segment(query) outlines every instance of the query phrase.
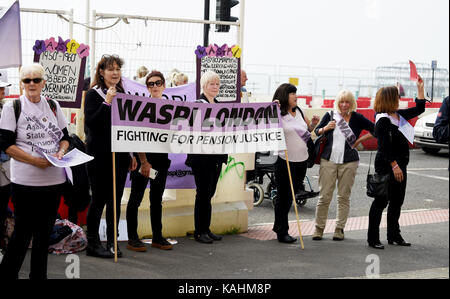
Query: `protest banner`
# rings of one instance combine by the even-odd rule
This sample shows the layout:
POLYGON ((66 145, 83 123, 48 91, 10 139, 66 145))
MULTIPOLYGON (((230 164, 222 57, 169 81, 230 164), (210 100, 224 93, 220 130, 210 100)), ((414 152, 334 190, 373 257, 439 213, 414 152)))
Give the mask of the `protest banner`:
MULTIPOLYGON (((187 154, 169 154, 168 158, 172 161, 168 172, 168 176, 166 182, 166 189, 195 189, 195 183, 191 168, 185 165, 187 154)), ((163 98, 169 100, 188 102, 195 102, 197 98, 196 95, 196 83, 190 83, 185 85, 174 87, 166 88, 163 93, 163 98)), ((132 95, 144 96, 145 97, 150 97, 150 94, 146 86, 122 76, 122 83, 125 93, 132 95)), ((126 187, 131 187, 131 182, 127 177, 126 187)))
POLYGON ((118 94, 113 101, 112 110, 112 152, 146 152, 198 154, 245 153, 252 153, 260 151, 278 151, 286 148, 278 107, 275 103, 233 104, 210 104, 181 102, 158 99, 154 99, 124 94, 118 94))
POLYGON ((208 71, 212 71, 218 74, 220 78, 220 90, 218 96, 216 97, 219 102, 234 103, 241 103, 241 95, 240 74, 241 68, 240 64, 241 48, 237 45, 229 47, 225 44, 220 47, 215 44, 207 47, 198 46, 195 52, 197 59, 197 97, 199 97, 201 92, 200 79, 202 74, 208 71))
POLYGON ((44 67, 45 75, 45 86, 42 91, 42 95, 58 101, 61 107, 68 108, 81 108, 82 93, 84 82, 84 78, 86 58, 89 54, 89 46, 83 44, 79 44, 73 39, 63 40, 60 36, 57 41, 52 37, 46 40, 36 40, 33 48, 34 52, 34 62, 40 63, 44 67))

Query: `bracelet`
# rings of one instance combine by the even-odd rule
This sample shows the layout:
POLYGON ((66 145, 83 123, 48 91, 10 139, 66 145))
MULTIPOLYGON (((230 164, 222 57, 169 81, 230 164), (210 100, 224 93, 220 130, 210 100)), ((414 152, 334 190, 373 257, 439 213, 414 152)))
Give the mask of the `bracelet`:
POLYGON ((396 165, 392 167, 392 171, 393 170, 399 167, 397 163, 396 165))

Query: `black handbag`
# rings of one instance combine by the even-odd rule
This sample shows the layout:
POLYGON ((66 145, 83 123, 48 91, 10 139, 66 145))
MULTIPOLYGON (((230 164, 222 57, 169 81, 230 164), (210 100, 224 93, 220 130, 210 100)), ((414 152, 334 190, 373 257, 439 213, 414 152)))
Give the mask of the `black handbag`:
POLYGON ((374 198, 377 197, 387 197, 388 193, 389 179, 390 175, 389 174, 383 175, 375 173, 374 174, 370 174, 371 161, 372 157, 372 151, 371 153, 369 167, 367 177, 366 192, 367 196, 374 198))

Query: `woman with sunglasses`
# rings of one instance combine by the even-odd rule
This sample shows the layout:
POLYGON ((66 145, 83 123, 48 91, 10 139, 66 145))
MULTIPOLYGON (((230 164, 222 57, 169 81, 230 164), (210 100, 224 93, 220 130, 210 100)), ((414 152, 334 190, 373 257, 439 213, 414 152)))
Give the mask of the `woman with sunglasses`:
POLYGON ((375 169, 376 173, 384 175, 389 174, 388 189, 388 194, 384 197, 376 197, 372 203, 369 214, 369 223, 367 240, 370 247, 377 249, 384 249, 384 245, 380 242, 379 235, 379 228, 381 221, 383 211, 388 205, 387 216, 387 239, 389 244, 395 244, 401 246, 411 246, 411 244, 405 241, 400 234, 400 229, 399 220, 401 213, 401 208, 405 199, 407 176, 407 166, 409 162, 409 146, 408 142, 412 142, 414 135, 414 129, 407 121, 422 114, 425 110, 425 101, 424 83, 420 75, 417 82, 418 96, 415 101, 417 106, 406 109, 398 109, 399 105, 399 89, 395 86, 381 88, 376 95, 374 105, 374 109, 377 114, 376 117, 375 132, 378 142, 378 147, 375 162, 375 169))
MULTIPOLYGON (((152 241, 152 247, 167 250, 172 249, 172 244, 165 239, 162 235, 162 198, 165 188, 167 175, 170 164, 167 153, 138 153, 138 165, 137 169, 131 173, 131 180, 132 180, 130 197, 128 202, 126 214, 128 234, 128 243, 127 248, 134 251, 143 252, 147 250, 146 246, 139 238, 137 233, 138 219, 138 209, 142 201, 146 187, 150 179, 150 211, 151 225, 153 234, 152 241), (158 172, 155 178, 150 178, 150 172, 152 168, 158 172)), ((161 99, 166 86, 164 76, 161 72, 154 70, 146 77, 146 84, 152 98, 161 99)))
POLYGON ((62 189, 67 177, 63 168, 55 167, 44 157, 43 153, 55 156, 60 159, 64 156, 69 145, 68 139, 67 122, 57 101, 53 101, 54 107, 40 94, 45 85, 43 66, 37 63, 20 67, 21 86, 24 90, 24 95, 19 97, 21 111, 17 119, 12 101, 4 105, 0 122, 0 148, 11 157, 11 191, 15 217, 15 226, 13 235, 8 246, 0 268, 0 278, 17 279, 31 240, 33 239, 31 257, 30 279, 47 279, 47 263, 49 240, 55 221, 62 194, 62 189))
MULTIPOLYGON (((136 160, 130 158, 129 153, 115 153, 115 160, 116 173, 115 174, 117 223, 114 223, 113 190, 113 165, 111 149, 111 104, 117 92, 124 92, 121 79, 121 68, 123 64, 123 60, 117 56, 104 55, 98 63, 91 88, 86 94, 84 111, 85 115, 85 128, 87 148, 87 153, 95 158, 86 165, 91 186, 92 198, 87 217, 87 234, 88 244, 86 253, 90 256, 109 258, 114 258, 114 225, 119 225, 121 201, 128 171, 136 168, 136 160), (101 244, 99 236, 99 229, 101 217, 106 204, 107 244, 106 250, 101 244)), ((118 247, 117 256, 121 257, 122 253, 118 247)))
MULTIPOLYGON (((211 232, 210 227, 212 212, 211 200, 215 193, 218 180, 221 172, 222 164, 226 164, 228 159, 228 154, 189 154, 186 161, 186 165, 192 168, 196 186, 196 194, 194 212, 194 221, 195 226, 194 237, 197 242, 210 244, 223 238, 211 232)), ((220 89, 220 78, 215 72, 207 71, 201 76, 200 85, 203 91, 198 102, 209 104, 219 103, 216 98, 220 89)))

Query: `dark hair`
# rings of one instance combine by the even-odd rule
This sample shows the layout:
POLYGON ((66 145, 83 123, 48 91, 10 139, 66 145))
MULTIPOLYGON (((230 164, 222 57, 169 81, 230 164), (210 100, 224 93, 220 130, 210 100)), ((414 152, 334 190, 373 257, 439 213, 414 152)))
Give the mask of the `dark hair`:
MULTIPOLYGON (((103 55, 99 62, 98 62, 96 70, 94 79, 91 84, 91 88, 97 86, 103 90, 103 89, 107 89, 103 76, 100 74, 100 70, 101 70, 105 71, 108 67, 113 66, 115 62, 121 69, 124 63, 124 62, 119 56, 115 55, 103 55)), ((122 80, 120 80, 118 86, 116 86, 117 90, 120 92, 124 92, 122 84, 122 80)))
POLYGON ((283 116, 287 114, 288 113, 289 103, 289 94, 291 93, 295 93, 297 92, 297 88, 293 85, 288 83, 284 83, 277 88, 273 97, 273 101, 278 100, 280 104, 281 115, 283 116))
POLYGON ((164 76, 161 72, 156 70, 152 70, 146 77, 146 82, 145 80, 146 86, 148 81, 151 77, 160 77, 163 82, 163 84, 165 84, 165 80, 164 76))
POLYGON ((378 91, 375 98, 374 104, 374 108, 375 112, 380 113, 392 113, 397 111, 399 106, 399 92, 397 87, 395 86, 391 86, 389 87, 384 87, 378 90, 378 91))

